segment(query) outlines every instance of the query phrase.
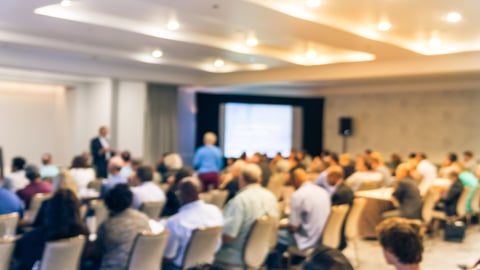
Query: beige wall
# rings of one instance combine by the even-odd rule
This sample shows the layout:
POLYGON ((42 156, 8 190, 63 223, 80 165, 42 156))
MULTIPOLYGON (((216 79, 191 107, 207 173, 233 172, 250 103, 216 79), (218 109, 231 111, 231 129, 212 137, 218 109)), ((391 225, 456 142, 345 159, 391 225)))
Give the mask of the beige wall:
POLYGON ((343 116, 351 116, 353 120, 353 136, 347 139, 347 151, 354 154, 359 154, 368 148, 378 151, 388 158, 391 153, 399 153, 404 158, 412 151, 424 151, 435 162, 441 162, 447 152, 453 151, 460 155, 465 150, 473 150, 480 157, 480 90, 468 90, 464 91, 450 91, 428 92, 381 93, 338 95, 332 95, 325 98, 324 128, 324 147, 331 150, 340 152, 342 148, 342 138, 338 134, 338 119, 343 116))

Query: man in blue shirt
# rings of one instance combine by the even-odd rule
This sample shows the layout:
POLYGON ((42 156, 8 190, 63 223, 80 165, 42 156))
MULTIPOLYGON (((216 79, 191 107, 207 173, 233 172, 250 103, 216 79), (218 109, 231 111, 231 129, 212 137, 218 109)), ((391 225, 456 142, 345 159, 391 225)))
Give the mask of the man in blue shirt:
POLYGON ((3 188, 0 188, 0 215, 12 213, 17 212, 19 213, 20 217, 23 217, 24 210, 23 205, 21 201, 18 197, 17 195, 10 191, 3 188))
POLYGON ((207 132, 204 136, 204 146, 198 148, 194 156, 193 163, 195 168, 199 174, 199 178, 203 185, 203 192, 207 191, 211 188, 217 189, 219 181, 219 172, 222 167, 222 155, 220 149, 215 145, 217 138, 215 134, 211 132, 207 132))

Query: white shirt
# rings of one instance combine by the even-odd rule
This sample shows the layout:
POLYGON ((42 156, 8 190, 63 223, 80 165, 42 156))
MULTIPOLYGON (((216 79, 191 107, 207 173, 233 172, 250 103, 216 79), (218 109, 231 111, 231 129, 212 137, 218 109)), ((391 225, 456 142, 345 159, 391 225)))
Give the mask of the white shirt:
MULTIPOLYGON (((202 227, 207 227, 224 226, 224 220, 221 212, 218 207, 206 203, 201 200, 198 200, 182 206, 179 210, 179 212, 167 220, 166 228, 170 233, 169 239, 165 251, 164 258, 174 258, 173 263, 177 266, 182 266, 184 253, 189 241, 193 230, 202 227)), ((217 246, 217 250, 221 244, 221 238, 219 237, 217 246)))
POLYGON ((148 181, 139 186, 131 188, 134 195, 133 202, 133 207, 137 209, 139 209, 144 202, 149 201, 157 201, 155 202, 162 201, 166 201, 166 197, 162 189, 156 184, 150 181, 148 181))
MULTIPOLYGON (((100 135, 99 140, 103 148, 105 148, 110 149, 109 142, 107 138, 102 136, 101 137, 100 135)), ((112 156, 111 155, 110 151, 109 151, 105 153, 107 159, 108 159, 112 156)))
POLYGON ((291 213, 289 217, 289 224, 298 227, 299 229, 294 235, 295 240, 298 248, 302 250, 315 246, 318 242, 321 236, 330 213, 331 205, 331 198, 327 191, 317 185, 310 182, 305 182, 300 188, 293 193, 290 201, 291 209, 291 213))
POLYGON ((29 180, 26 178, 24 170, 18 170, 20 171, 16 171, 9 174, 5 177, 4 186, 5 188, 11 190, 9 191, 15 192, 25 187, 29 184, 29 180))
POLYGON ((69 172, 74 179, 80 193, 87 189, 87 185, 92 181, 95 180, 95 172, 93 168, 71 168, 69 172))
POLYGON ((423 196, 427 191, 433 182, 437 177, 437 168, 432 163, 425 159, 420 162, 419 162, 417 166, 417 170, 422 176, 422 180, 420 184, 419 185, 420 194, 423 196))

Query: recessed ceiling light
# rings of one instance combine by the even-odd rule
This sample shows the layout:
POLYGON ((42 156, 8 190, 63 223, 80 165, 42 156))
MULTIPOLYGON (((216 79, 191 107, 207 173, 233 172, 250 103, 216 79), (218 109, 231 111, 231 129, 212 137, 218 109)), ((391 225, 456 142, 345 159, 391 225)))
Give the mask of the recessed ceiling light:
POLYGON ((447 21, 449 22, 456 23, 462 20, 462 15, 460 13, 456 12, 451 12, 447 14, 447 21))
POLYGON ((156 48, 153 52, 152 50, 152 57, 157 58, 159 58, 163 56, 163 52, 161 50, 157 49, 156 48))
POLYGON ((308 59, 313 59, 317 57, 317 52, 315 50, 311 49, 310 49, 305 53, 305 57, 308 59))
POLYGON ((321 2, 320 0, 306 0, 306 2, 305 2, 308 7, 310 7, 314 8, 320 6, 321 2))
POLYGON ((67 7, 71 5, 72 3, 72 1, 70 0, 62 0, 60 3, 61 6, 63 7, 67 7))
POLYGON ((173 30, 178 30, 180 26, 179 22, 176 19, 172 18, 172 20, 171 18, 167 24, 167 29, 170 30, 175 31, 173 30))
POLYGON ((381 31, 386 31, 390 30, 392 26, 390 22, 386 21, 382 21, 377 25, 377 29, 381 31))
POLYGON ((219 68, 223 67, 225 63, 224 62, 222 59, 216 59, 213 64, 215 66, 213 67, 219 68))
POLYGON ((251 36, 247 38, 246 41, 246 45, 250 47, 256 47, 254 46, 258 45, 258 40, 255 36, 251 36))
POLYGON ((432 37, 429 41, 429 46, 432 47, 438 47, 442 45, 442 40, 440 38, 436 37, 432 37))

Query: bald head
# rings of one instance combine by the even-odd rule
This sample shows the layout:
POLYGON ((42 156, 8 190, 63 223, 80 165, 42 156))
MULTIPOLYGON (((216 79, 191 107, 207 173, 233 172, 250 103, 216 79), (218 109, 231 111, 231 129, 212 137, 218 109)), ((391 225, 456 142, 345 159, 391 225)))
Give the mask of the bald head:
POLYGON ((105 137, 108 135, 108 128, 105 126, 103 126, 99 128, 99 134, 100 136, 105 137))
POLYGON ((327 170, 327 183, 332 186, 334 186, 338 184, 339 182, 343 180, 344 175, 343 170, 341 166, 330 166, 327 170))
POLYGON ((294 187, 297 189, 304 183, 307 181, 307 174, 304 168, 295 168, 291 173, 291 181, 294 187))
POLYGON ((402 163, 398 165, 395 172, 396 179, 401 179, 405 178, 409 175, 410 167, 407 163, 402 163))
POLYGON ((187 177, 182 179, 178 187, 180 195, 180 198, 183 204, 186 204, 195 201, 199 199, 200 185, 199 181, 196 178, 192 177, 187 177))

